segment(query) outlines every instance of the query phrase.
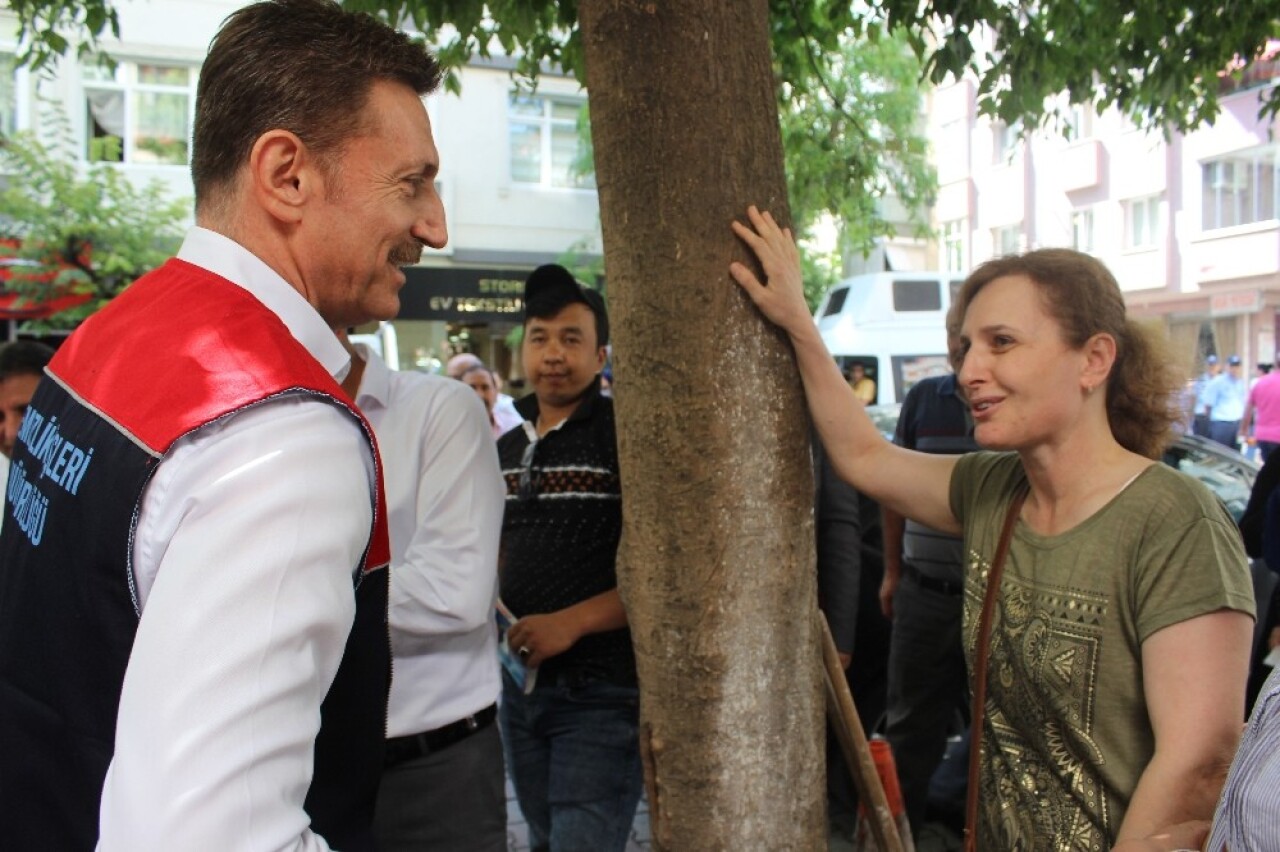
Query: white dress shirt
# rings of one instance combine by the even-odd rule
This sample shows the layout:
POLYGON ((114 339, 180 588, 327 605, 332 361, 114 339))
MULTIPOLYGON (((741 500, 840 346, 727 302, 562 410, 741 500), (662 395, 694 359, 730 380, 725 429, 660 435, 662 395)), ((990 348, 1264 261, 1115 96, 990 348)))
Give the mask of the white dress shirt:
POLYGON ((523 423, 523 418, 516 410, 513 398, 506 394, 499 393, 493 409, 494 423, 498 427, 496 431, 498 436, 523 423))
POLYGON ((482 400, 463 382, 424 373, 392 371, 368 347, 359 347, 366 364, 355 402, 374 427, 384 465, 392 559, 389 613, 394 661, 387 736, 413 735, 455 722, 494 703, 501 689, 494 612, 497 590, 497 558, 506 493, 482 400))
MULTIPOLYGON (((373 463, 359 425, 334 405, 293 397, 262 403, 215 422, 177 441, 158 467, 143 496, 133 550, 133 568, 142 614, 122 688, 113 760, 106 777, 100 809, 100 850, 322 850, 329 846, 311 831, 303 805, 311 780, 320 706, 340 663, 354 616, 353 573, 369 540, 373 463)), ((197 228, 190 231, 178 256, 242 286, 281 318, 292 334, 334 375, 345 375, 350 361, 331 330, 297 291, 243 247, 216 233, 197 228)))

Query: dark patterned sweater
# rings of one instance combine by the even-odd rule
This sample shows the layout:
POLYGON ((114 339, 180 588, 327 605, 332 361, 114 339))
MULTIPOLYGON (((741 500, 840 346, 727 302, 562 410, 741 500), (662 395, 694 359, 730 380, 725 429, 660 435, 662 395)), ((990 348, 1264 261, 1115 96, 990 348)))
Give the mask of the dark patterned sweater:
MULTIPOLYGON (((622 521, 613 399, 600 395, 598 379, 571 416, 536 442, 526 472, 525 455, 530 442, 525 428, 513 428, 498 440, 498 451, 507 490, 499 563, 500 597, 517 617, 558 611, 616 587, 615 561, 622 521)), ((584 636, 568 651, 541 664, 538 685, 595 680, 628 686, 637 684, 629 630, 624 629, 584 636)), ((536 423, 538 412, 537 398, 533 394, 517 402, 517 410, 529 423, 536 423)))

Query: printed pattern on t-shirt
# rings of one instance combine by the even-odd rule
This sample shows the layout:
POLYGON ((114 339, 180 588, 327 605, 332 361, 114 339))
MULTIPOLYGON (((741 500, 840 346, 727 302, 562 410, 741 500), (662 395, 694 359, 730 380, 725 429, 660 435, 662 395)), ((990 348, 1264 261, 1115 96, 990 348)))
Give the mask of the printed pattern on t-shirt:
MULTIPOLYGON (((1005 574, 1002 580, 1002 599, 992 619, 984 739, 981 802, 989 810, 987 824, 998 826, 993 849, 1039 849, 1052 837, 1052 848, 1063 850, 1105 850, 1115 829, 1107 797, 1093 768, 1106 761, 1093 737, 1096 707, 1098 666, 1107 600, 1099 593, 1005 574), (1020 718, 1015 722, 1000 708, 1017 708, 1020 718), (1063 801, 1077 801, 1077 807, 1062 807, 1063 801)), ((982 580, 966 590, 979 610, 990 569, 989 563, 973 550, 968 553, 970 574, 982 580)), ((976 647, 977 619, 966 624, 966 644, 976 647)))

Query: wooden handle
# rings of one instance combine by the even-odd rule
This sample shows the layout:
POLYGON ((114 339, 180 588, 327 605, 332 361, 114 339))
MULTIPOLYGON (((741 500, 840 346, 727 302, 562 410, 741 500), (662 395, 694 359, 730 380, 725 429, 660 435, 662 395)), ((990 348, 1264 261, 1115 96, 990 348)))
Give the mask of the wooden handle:
POLYGON ((822 647, 828 712, 855 784, 860 800, 873 816, 870 825, 874 838, 883 852, 904 852, 904 848, 861 723, 825 616, 818 612, 817 619, 821 624, 822 647))

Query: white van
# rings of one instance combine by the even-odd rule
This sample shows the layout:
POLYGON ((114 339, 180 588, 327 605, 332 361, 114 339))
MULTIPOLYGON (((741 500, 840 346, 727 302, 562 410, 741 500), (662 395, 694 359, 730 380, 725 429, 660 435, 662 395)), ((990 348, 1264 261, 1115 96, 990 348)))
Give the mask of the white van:
POLYGON ((876 404, 901 402, 912 385, 923 378, 948 373, 945 321, 953 296, 965 279, 962 275, 939 272, 884 272, 856 276, 843 280, 827 293, 815 314, 815 322, 826 344, 847 375, 854 362, 862 364, 868 376, 876 383, 876 404))

